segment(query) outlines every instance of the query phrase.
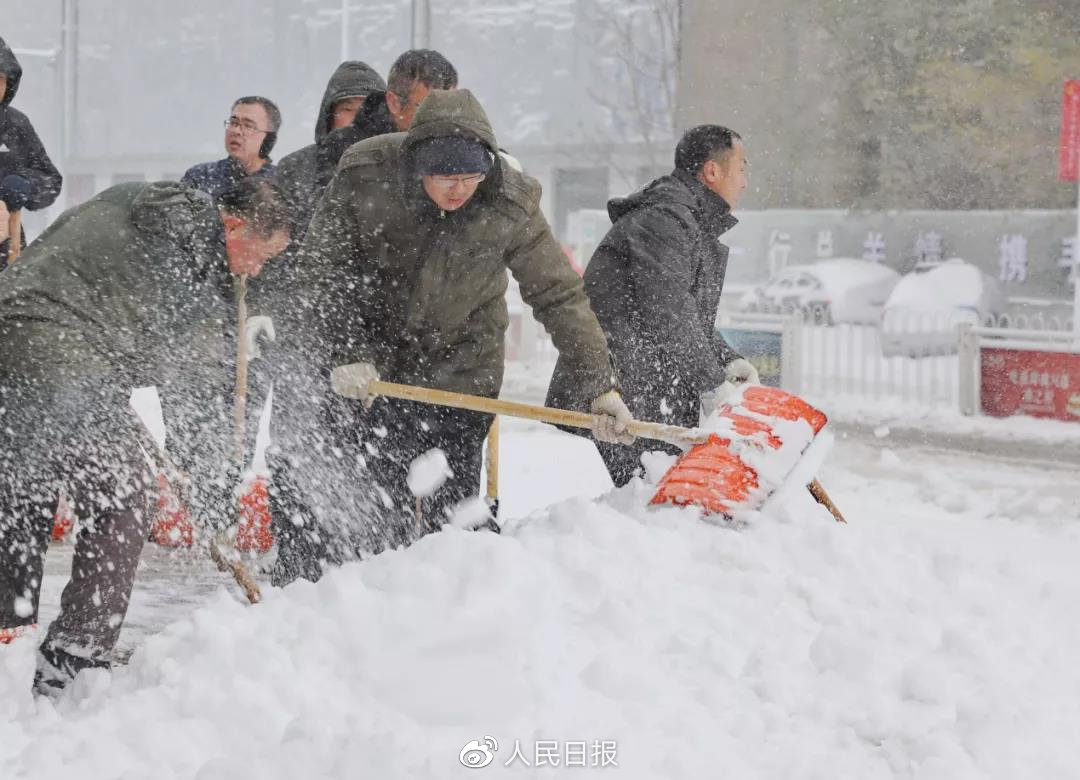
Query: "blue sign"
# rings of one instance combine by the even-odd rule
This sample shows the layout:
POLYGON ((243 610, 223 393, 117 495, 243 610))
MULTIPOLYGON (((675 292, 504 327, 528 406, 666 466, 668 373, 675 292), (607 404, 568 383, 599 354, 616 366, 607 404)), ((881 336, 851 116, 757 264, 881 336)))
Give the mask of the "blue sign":
POLYGON ((758 370, 761 383, 767 386, 779 388, 781 384, 782 334, 768 331, 736 328, 722 328, 717 331, 730 347, 748 360, 758 370))

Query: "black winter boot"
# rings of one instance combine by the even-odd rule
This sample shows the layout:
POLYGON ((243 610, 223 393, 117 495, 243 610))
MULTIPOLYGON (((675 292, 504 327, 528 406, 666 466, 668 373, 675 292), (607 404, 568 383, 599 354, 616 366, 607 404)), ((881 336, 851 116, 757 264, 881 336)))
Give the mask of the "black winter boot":
POLYGON ((75 655, 55 646, 42 646, 39 650, 37 658, 37 667, 33 684, 33 693, 38 696, 44 696, 55 699, 61 694, 68 684, 72 682, 80 671, 90 668, 110 669, 110 663, 75 655))

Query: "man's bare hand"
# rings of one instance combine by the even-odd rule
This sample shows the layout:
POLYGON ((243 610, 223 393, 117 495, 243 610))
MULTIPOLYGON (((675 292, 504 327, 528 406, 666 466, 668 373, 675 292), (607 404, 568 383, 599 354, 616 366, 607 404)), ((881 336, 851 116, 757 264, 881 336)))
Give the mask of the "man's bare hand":
POLYGON ((9 238, 10 216, 9 210, 4 202, 0 199, 0 242, 6 241, 9 238))

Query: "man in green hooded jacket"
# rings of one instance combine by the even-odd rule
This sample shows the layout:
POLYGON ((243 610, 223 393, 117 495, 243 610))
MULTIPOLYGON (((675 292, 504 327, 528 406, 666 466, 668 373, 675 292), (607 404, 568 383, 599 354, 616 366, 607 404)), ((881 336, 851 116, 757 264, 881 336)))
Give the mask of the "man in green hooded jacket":
POLYGON ((581 392, 591 398, 600 438, 627 441, 630 414, 616 392, 606 340, 584 294, 582 282, 568 264, 541 211, 539 183, 504 162, 485 112, 469 90, 433 90, 421 105, 409 131, 371 138, 348 149, 316 212, 298 259, 298 298, 309 315, 308 375, 318 384, 332 381, 338 395, 362 400, 330 424, 356 427, 331 435, 349 466, 358 463, 361 484, 373 485, 373 498, 359 523, 383 544, 407 541, 448 521, 461 501, 478 493, 481 449, 491 421, 486 415, 370 396, 368 385, 374 378, 496 398, 503 382, 505 332, 509 322, 505 297, 509 270, 520 286, 522 297, 548 332, 561 356, 574 368, 581 392), (452 475, 431 495, 413 496, 405 484, 412 460, 435 447, 444 452, 452 475), (358 457, 348 455, 347 438, 358 433, 363 446, 358 457), (418 498, 421 527, 415 528, 418 498))
POLYGON ((248 178, 213 202, 207 194, 172 182, 118 184, 62 215, 0 278, 0 422, 4 438, 0 453, 0 638, 17 636, 36 623, 44 560, 57 493, 65 488, 83 527, 76 540, 71 580, 62 593, 60 612, 40 647, 35 691, 54 694, 84 668, 107 665, 125 615, 140 552, 149 530, 147 457, 141 450, 129 399, 132 387, 153 385, 177 403, 165 409, 170 453, 192 479, 191 510, 202 523, 227 523, 235 472, 228 447, 230 407, 191 400, 215 396, 233 348, 229 273, 257 275, 266 261, 287 245, 288 213, 275 188, 264 180, 248 178))

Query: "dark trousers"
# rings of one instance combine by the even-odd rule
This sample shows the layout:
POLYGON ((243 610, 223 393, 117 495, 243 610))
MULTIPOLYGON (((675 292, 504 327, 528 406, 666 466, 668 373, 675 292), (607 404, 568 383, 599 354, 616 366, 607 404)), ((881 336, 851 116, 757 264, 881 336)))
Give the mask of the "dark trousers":
POLYGON ((44 562, 58 490, 65 488, 82 527, 76 539, 71 579, 62 593, 60 614, 50 627, 42 647, 84 660, 87 666, 105 662, 116 643, 127 610, 138 561, 149 527, 148 499, 151 476, 122 408, 112 419, 67 426, 46 416, 36 417, 43 431, 61 431, 60 436, 26 436, 3 454, 8 461, 0 474, 0 626, 13 627, 37 622, 44 562))
POLYGON ((612 444, 593 440, 606 466, 615 487, 621 487, 629 482, 635 476, 643 475, 643 468, 640 461, 641 456, 646 452, 658 450, 678 455, 682 453, 681 449, 673 445, 648 439, 638 439, 631 445, 612 444))
MULTIPOLYGON (((699 402, 697 394, 686 390, 686 382, 665 381, 665 374, 652 377, 639 377, 624 381, 624 400, 635 419, 694 428, 699 422, 699 402)), ((622 487, 634 477, 644 473, 639 459, 645 452, 660 451, 678 455, 684 451, 676 446, 655 440, 640 438, 629 445, 612 444, 594 441, 615 486, 622 487)))
POLYGON ((318 581, 325 563, 336 563, 409 543, 447 523, 456 505, 479 493, 483 446, 492 418, 488 415, 381 397, 366 411, 358 403, 335 400, 336 408, 329 418, 330 444, 307 449, 323 449, 322 468, 311 460, 279 453, 267 458, 271 469, 270 501, 279 558, 271 577, 274 585, 284 585, 300 577, 318 581), (406 483, 412 461, 435 447, 444 452, 452 475, 431 495, 417 501, 406 483), (318 511, 312 508, 314 495, 338 497, 318 511), (338 470, 336 477, 328 477, 320 468, 338 470))
POLYGON ((391 546, 408 543, 439 528, 450 520, 455 507, 465 500, 479 495, 484 441, 493 419, 490 415, 395 399, 381 399, 360 420, 361 444, 366 454, 368 477, 379 498, 373 517, 382 524, 383 536, 391 546), (407 479, 411 464, 415 459, 436 448, 445 454, 451 475, 433 494, 418 501, 409 489, 407 479))

